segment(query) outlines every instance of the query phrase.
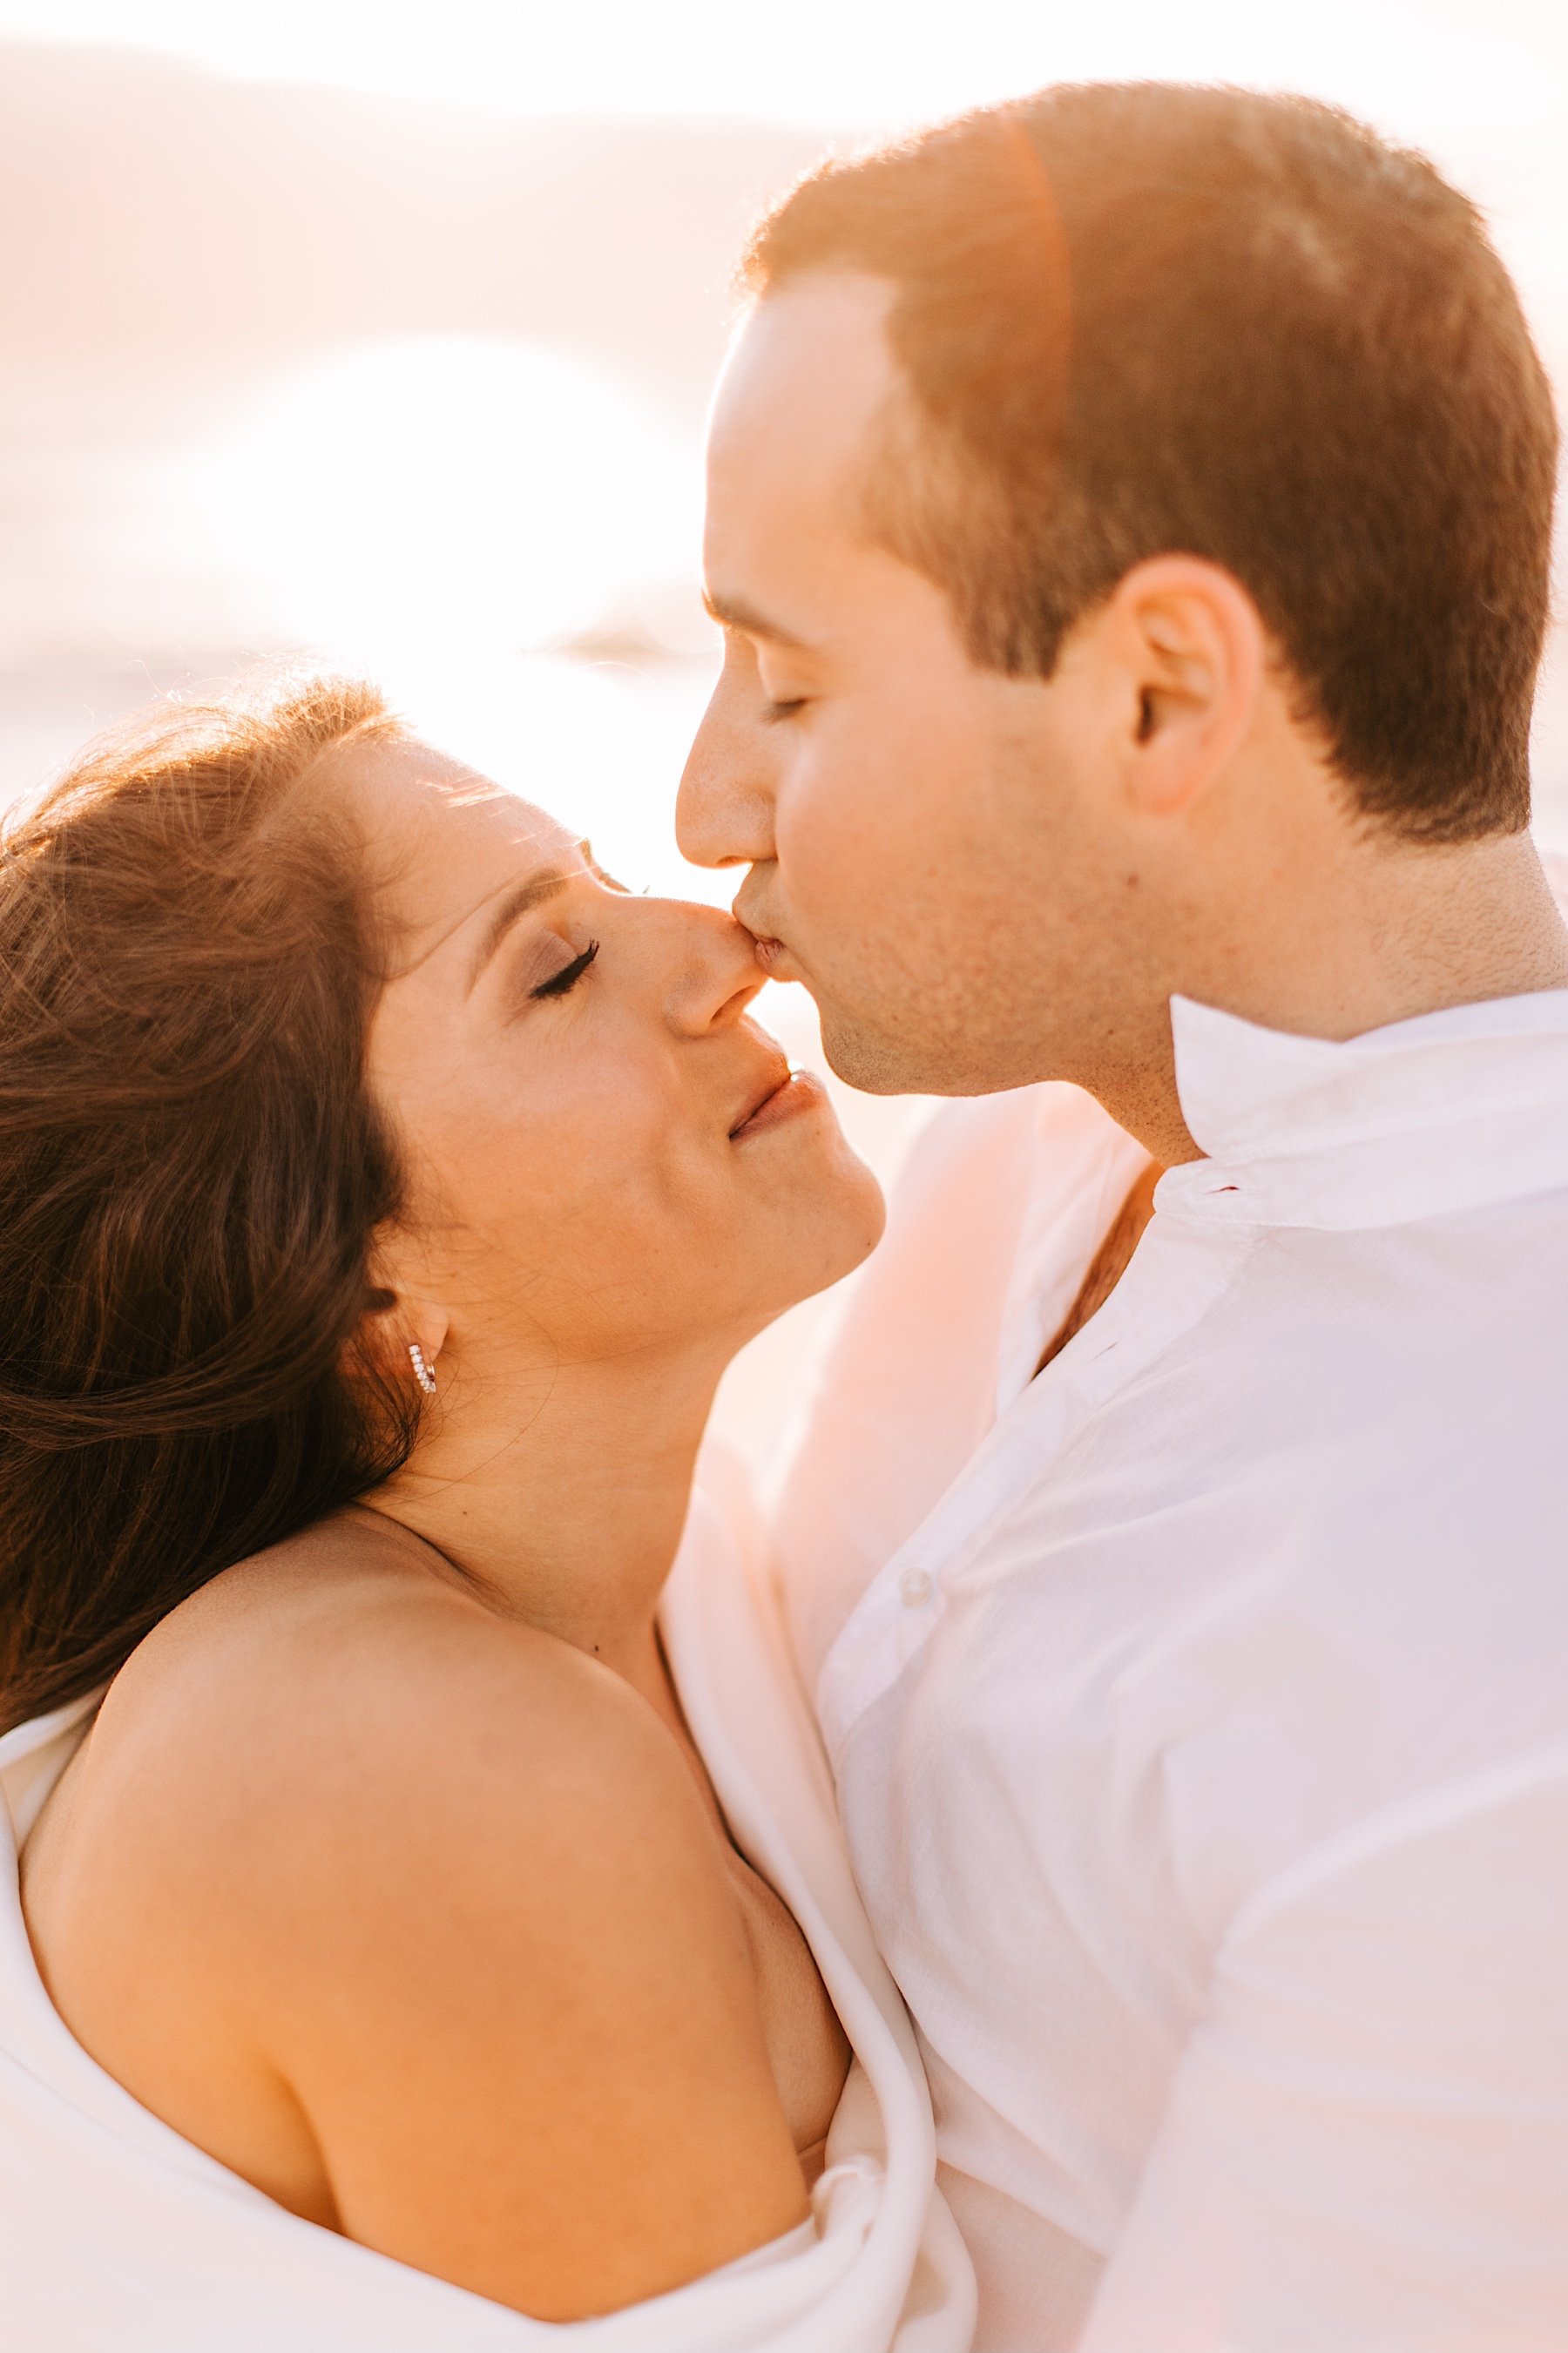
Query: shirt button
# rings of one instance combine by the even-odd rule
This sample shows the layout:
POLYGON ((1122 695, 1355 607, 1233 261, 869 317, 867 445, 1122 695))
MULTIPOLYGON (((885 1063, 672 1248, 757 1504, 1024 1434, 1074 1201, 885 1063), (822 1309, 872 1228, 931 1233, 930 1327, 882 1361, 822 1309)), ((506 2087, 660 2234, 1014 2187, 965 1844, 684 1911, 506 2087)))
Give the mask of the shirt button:
POLYGON ((933 1580, 929 1571, 922 1567, 911 1566, 903 1571, 899 1581, 899 1589, 903 1604, 911 1609, 922 1607, 930 1600, 933 1588, 933 1580))

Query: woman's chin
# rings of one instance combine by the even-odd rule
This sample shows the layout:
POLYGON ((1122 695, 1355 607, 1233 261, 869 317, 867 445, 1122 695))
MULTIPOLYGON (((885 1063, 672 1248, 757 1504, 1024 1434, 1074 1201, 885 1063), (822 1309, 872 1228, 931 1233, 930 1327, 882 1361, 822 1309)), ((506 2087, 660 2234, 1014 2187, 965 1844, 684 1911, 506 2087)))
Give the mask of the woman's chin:
POLYGON ((881 1186, 870 1168, 845 1145, 844 1153, 858 1217, 848 1261, 841 1271, 847 1274, 864 1262, 881 1240, 887 1223, 887 1203, 881 1186))
POLYGON ((777 1269, 789 1291, 772 1313, 777 1314, 843 1280, 865 1262, 880 1240, 886 1225, 886 1203, 878 1179, 838 1134, 832 1158, 812 1183, 809 1214, 800 1216, 798 1198, 786 1252, 777 1269))

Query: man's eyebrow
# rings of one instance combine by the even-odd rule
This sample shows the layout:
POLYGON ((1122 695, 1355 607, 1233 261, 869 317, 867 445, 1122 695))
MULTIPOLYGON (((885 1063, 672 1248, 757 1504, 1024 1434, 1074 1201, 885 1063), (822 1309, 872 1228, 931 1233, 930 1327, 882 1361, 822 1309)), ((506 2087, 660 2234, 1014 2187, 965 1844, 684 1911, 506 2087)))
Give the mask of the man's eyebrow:
POLYGON ((574 875, 559 868, 548 867, 537 871, 519 884, 502 893, 476 948, 464 994, 470 994, 510 927, 529 911, 563 892, 574 875))
POLYGON ((784 647, 804 649, 805 641, 748 604, 743 598, 729 596, 721 592, 704 589, 702 602, 710 617, 719 625, 784 647))

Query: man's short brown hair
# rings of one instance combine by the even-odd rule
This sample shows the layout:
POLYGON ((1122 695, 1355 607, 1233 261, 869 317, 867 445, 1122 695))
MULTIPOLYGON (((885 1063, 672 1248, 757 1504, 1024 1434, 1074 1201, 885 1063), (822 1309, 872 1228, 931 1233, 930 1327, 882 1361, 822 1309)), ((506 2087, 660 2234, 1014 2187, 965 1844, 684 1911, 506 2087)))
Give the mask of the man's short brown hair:
POLYGON ((744 270, 760 294, 813 269, 864 270, 895 285, 889 332, 906 383, 881 426, 865 488, 871 534, 948 589, 975 659, 1017 676, 1049 676, 1066 633, 1139 560, 1177 550, 1216 561, 1246 586, 1283 657, 1310 721, 1363 810, 1407 834, 1441 842, 1518 830, 1529 821, 1529 720, 1547 614, 1557 431, 1550 390, 1513 288, 1474 210, 1431 166, 1325 104, 1221 89, 1145 84, 1068 86, 969 116, 862 159, 827 164, 792 192, 755 234, 744 270))

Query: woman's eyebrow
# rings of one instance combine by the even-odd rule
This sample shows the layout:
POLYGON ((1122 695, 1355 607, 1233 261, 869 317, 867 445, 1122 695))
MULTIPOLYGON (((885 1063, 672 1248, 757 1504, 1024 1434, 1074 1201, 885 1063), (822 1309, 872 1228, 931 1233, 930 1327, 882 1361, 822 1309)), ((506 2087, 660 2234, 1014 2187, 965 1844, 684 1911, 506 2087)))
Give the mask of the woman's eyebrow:
POLYGON ((563 892, 575 874, 552 866, 536 871, 519 884, 503 893, 479 942, 465 988, 465 996, 470 994, 509 930, 522 915, 563 892))

